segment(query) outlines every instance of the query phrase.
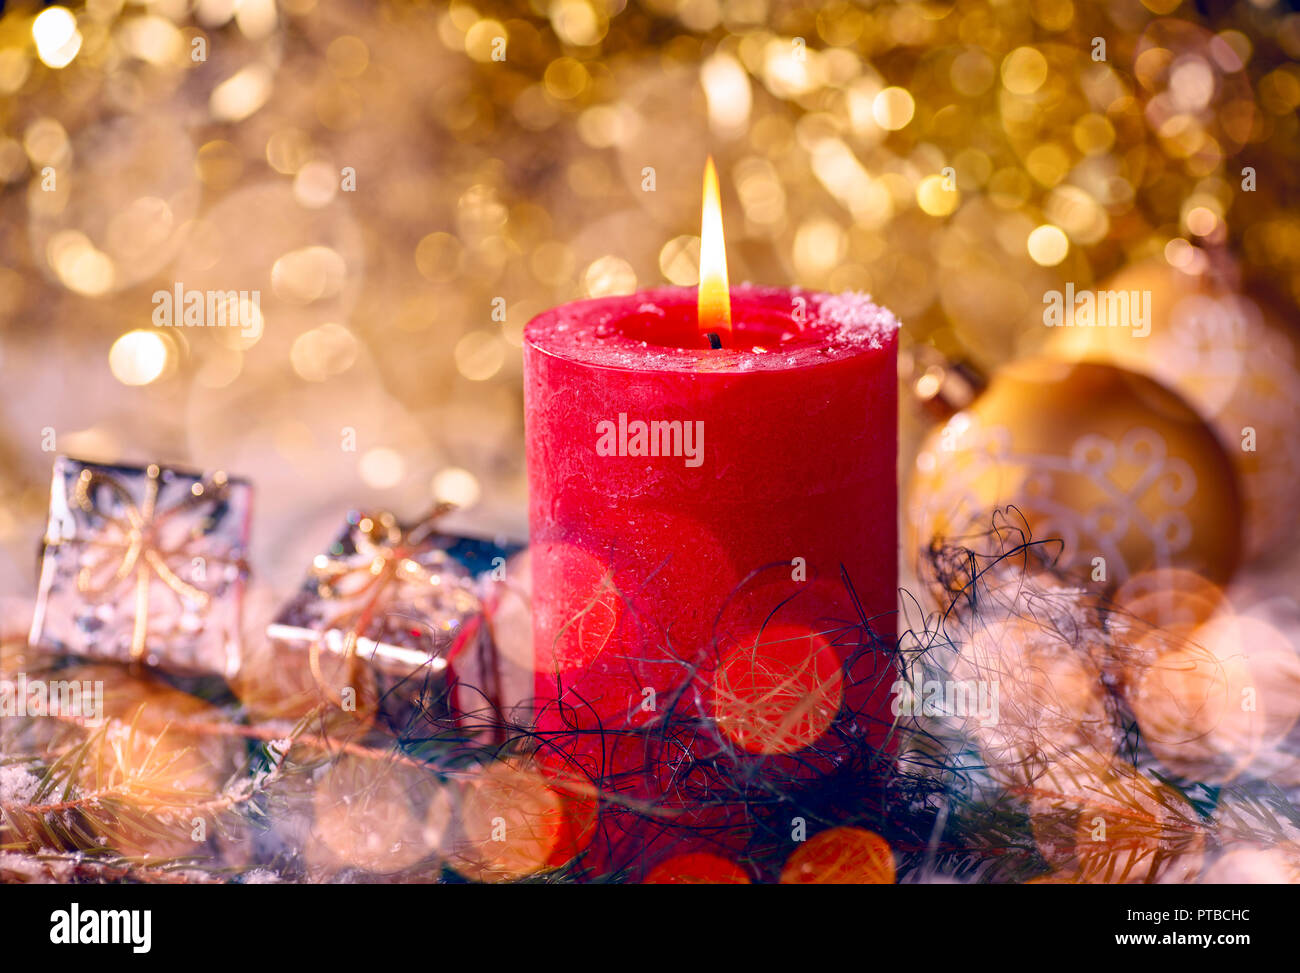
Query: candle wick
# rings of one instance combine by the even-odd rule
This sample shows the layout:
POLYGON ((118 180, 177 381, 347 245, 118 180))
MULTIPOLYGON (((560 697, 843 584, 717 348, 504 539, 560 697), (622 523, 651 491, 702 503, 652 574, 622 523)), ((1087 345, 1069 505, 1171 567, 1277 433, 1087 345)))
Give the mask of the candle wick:
POLYGON ((720 350, 722 347, 720 336, 714 332, 706 332, 705 337, 709 340, 710 346, 712 350, 720 350))

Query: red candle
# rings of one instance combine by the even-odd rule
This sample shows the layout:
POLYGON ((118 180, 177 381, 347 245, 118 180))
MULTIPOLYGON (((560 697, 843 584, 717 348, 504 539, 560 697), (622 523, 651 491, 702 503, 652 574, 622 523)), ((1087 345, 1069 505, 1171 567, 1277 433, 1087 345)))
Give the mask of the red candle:
POLYGON ((565 305, 536 317, 525 330, 525 398, 539 726, 550 754, 569 761, 608 790, 689 806, 674 773, 688 745, 693 754, 807 767, 810 753, 830 760, 844 733, 879 736, 887 723, 896 594, 896 319, 864 297, 744 286, 717 294, 718 273, 709 271, 710 230, 706 216, 702 291, 668 288, 565 305), (689 744, 651 731, 689 725, 689 744))

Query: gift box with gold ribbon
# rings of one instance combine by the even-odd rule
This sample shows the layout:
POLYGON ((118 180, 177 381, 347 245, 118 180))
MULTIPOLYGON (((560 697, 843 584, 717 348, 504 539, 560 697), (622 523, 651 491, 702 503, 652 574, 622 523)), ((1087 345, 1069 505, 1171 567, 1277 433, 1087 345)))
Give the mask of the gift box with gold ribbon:
POLYGON ((147 665, 186 675, 232 676, 240 665, 240 611, 247 570, 244 561, 253 492, 250 483, 219 472, 197 473, 152 464, 142 467, 92 464, 61 455, 55 460, 39 587, 30 639, 32 644, 94 658, 147 665))
POLYGON ((492 574, 501 572, 518 545, 442 533, 435 524, 449 509, 440 506, 414 525, 401 524, 391 512, 352 512, 336 541, 314 559, 304 585, 267 628, 270 656, 259 672, 255 661, 240 683, 248 706, 282 716, 301 716, 309 707, 325 703, 403 733, 458 726, 464 717, 482 716, 488 726, 498 719, 502 703, 502 669, 485 614, 492 574))

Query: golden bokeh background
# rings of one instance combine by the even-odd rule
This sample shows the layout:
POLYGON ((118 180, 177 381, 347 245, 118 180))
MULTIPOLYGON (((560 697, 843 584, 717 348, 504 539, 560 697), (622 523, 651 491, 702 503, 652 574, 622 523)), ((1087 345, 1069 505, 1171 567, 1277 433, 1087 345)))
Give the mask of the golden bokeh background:
MULTIPOLYGON (((296 0, 94 0, 68 7, 10 4, 0 21, 0 372, 4 385, 0 512, 4 591, 29 593, 53 452, 106 461, 163 461, 248 475, 258 484, 253 564, 277 592, 288 590, 348 506, 384 505, 412 517, 437 497, 462 504, 461 524, 521 534, 525 526, 520 373, 522 328, 531 315, 557 302, 697 279, 700 171, 708 151, 719 161, 732 280, 868 291, 904 319, 904 389, 933 393, 944 362, 961 361, 985 373, 1047 345, 1040 295, 1070 282, 1085 289, 1142 260, 1196 274, 1226 254, 1241 291, 1267 288, 1291 331, 1300 287, 1300 138, 1300 14, 1279 0, 1196 4, 1174 0, 822 3, 770 0, 543 0, 470 4, 296 0), (230 294, 237 327, 154 327, 154 293, 179 289, 230 294)), ((904 408, 904 465, 928 421, 920 409, 904 408)))
MULTIPOLYGON (((526 321, 556 303, 698 280, 701 174, 707 154, 718 160, 731 281, 869 292, 904 321, 900 365, 906 563, 939 531, 978 530, 990 507, 1013 501, 1066 539, 1065 567, 1092 574, 1092 589, 1022 574, 985 577, 985 614, 952 612, 948 634, 966 646, 955 673, 1004 687, 1005 721, 968 727, 994 781, 1024 796, 1051 880, 1141 880, 1158 874, 1157 845, 1183 877, 1203 868, 1206 828, 1176 792, 1120 758, 1122 702, 1164 771, 1214 784, 1263 780, 1300 788, 1300 616, 1295 512, 1300 471, 1300 12, 1288 0, 480 0, 474 3, 341 0, 92 0, 65 6, 12 3, 0 15, 0 599, 5 637, 27 631, 53 457, 227 470, 256 484, 247 631, 260 634, 351 507, 387 508, 410 520, 438 500, 461 507, 447 526, 522 536, 526 528, 520 347, 526 321), (1068 289, 1130 289, 1152 295, 1151 338, 1121 328, 1044 328, 1044 294, 1068 289), (1139 482, 1132 527, 1106 504, 1139 482), (182 311, 187 292, 218 296, 193 323, 182 311), (1108 814, 1120 839, 1102 843, 1089 829, 1108 814), (1237 694, 1260 688, 1266 709, 1237 707, 1237 694), (953 488, 965 522, 934 508, 953 488)), ((496 762, 461 786, 433 790, 407 760, 373 767, 348 755, 317 788, 312 842, 282 822, 321 870, 396 871, 440 848, 465 876, 490 882, 526 876, 571 860, 591 839, 590 795, 515 763, 496 762), (505 850, 488 843, 502 807, 528 827, 505 850), (363 789, 374 797, 348 816, 336 806, 363 789)), ((188 734, 240 732, 179 694, 148 699, 194 725, 91 764, 100 775, 184 771, 180 808, 212 803, 224 748, 187 764, 188 734)), ((848 825, 825 830, 787 859, 781 881, 894 881, 897 863, 885 837, 848 825)), ((742 748, 783 753, 824 732, 840 688, 793 743, 770 735, 782 713, 724 713, 742 748)), ((1298 874, 1294 826, 1269 846, 1238 846, 1213 874, 1298 874)), ((655 881, 749 880, 734 862, 691 852, 661 865, 655 881)), ((248 666, 238 688, 251 713, 281 716, 290 681, 248 666)), ((526 646, 526 608, 496 618, 526 646)), ((1213 824, 1230 837, 1237 804, 1224 800, 1213 824)))

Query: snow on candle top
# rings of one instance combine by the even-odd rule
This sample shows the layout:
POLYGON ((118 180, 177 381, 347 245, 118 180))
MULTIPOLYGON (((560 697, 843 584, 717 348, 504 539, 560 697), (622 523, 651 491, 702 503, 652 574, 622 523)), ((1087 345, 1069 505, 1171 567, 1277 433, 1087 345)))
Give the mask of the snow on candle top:
POLYGON ((893 344, 900 324, 890 311, 873 303, 868 294, 830 294, 801 290, 742 285, 729 290, 733 329, 722 349, 711 349, 699 328, 697 293, 694 288, 665 287, 623 296, 593 299, 561 305, 534 318, 525 328, 525 340, 538 351, 591 366, 647 372, 705 372, 776 371, 806 367, 830 360, 882 352, 893 344))

